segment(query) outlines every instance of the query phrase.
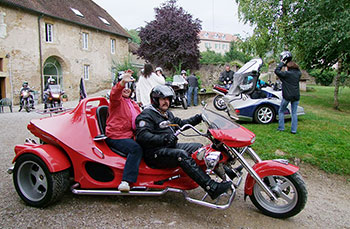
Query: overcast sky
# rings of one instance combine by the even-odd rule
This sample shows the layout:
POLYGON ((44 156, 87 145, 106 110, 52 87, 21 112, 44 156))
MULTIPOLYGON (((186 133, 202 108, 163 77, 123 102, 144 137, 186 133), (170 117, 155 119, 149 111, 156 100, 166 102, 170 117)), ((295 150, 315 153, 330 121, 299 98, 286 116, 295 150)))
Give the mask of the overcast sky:
MULTIPOLYGON (((245 25, 239 21, 238 16, 237 5, 234 0, 178 0, 176 5, 183 7, 184 10, 192 15, 195 20, 197 18, 202 21, 202 30, 213 32, 218 32, 234 34, 239 34, 243 37, 246 37, 252 34, 252 28, 247 24, 245 25)), ((123 27, 129 29, 135 29, 141 26, 145 26, 147 22, 154 20, 155 16, 154 8, 161 6, 167 0, 92 0, 104 9, 123 27)))

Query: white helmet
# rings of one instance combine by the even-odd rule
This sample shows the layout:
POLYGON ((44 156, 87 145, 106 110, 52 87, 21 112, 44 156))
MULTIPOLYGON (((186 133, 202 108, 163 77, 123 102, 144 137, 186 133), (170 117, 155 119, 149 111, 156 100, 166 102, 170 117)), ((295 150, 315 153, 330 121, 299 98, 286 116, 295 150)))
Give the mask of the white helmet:
POLYGON ((187 73, 184 69, 183 71, 182 69, 181 74, 187 74, 187 73))
POLYGON ((155 70, 157 73, 157 71, 161 71, 163 74, 163 69, 161 67, 157 67, 155 70))

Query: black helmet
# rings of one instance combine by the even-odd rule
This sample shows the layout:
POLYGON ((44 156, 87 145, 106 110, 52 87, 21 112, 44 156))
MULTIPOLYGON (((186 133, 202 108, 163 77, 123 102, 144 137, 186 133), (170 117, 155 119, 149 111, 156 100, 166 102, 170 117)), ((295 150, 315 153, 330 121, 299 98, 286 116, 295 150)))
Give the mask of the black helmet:
POLYGON ((26 82, 23 82, 22 87, 27 86, 28 86, 28 82, 24 81, 26 82))
POLYGON ((288 51, 283 51, 280 55, 280 61, 284 62, 288 62, 292 60, 292 54, 288 51))
POLYGON ((159 108, 159 98, 169 98, 170 102, 170 106, 171 105, 172 99, 175 95, 175 94, 172 88, 165 85, 156 85, 152 90, 150 94, 151 102, 152 106, 153 105, 157 108, 159 108))

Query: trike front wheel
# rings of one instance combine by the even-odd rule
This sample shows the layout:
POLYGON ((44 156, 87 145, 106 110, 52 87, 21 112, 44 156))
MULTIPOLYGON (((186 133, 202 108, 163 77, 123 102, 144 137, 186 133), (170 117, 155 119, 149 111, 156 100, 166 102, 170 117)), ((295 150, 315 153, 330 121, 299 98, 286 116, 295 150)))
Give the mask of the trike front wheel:
POLYGON ((282 176, 272 175, 264 177, 263 180, 270 190, 274 193, 277 198, 275 201, 271 200, 269 196, 265 193, 257 183, 255 183, 252 194, 250 198, 253 203, 263 214, 276 218, 286 218, 291 217, 297 214, 305 207, 307 199, 307 193, 306 186, 302 178, 297 172, 293 174, 288 176, 282 176))

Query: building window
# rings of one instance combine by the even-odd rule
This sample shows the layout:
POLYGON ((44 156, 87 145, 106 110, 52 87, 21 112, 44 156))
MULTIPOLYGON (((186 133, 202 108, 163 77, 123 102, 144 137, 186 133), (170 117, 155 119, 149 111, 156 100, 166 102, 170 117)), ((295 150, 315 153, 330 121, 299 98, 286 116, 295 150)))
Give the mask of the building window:
POLYGON ((215 39, 218 39, 219 37, 220 36, 216 33, 214 36, 215 39))
POLYGON ((220 49, 220 44, 215 44, 215 49, 220 49))
POLYGON ((53 24, 49 24, 47 23, 45 24, 46 28, 45 27, 46 31, 46 42, 51 43, 53 42, 53 24))
POLYGON ((88 38, 89 34, 88 33, 84 33, 83 31, 83 49, 87 50, 88 48, 88 38))
POLYGON ((84 65, 84 80, 89 80, 89 65, 84 65))
POLYGON ((210 49, 211 48, 211 44, 207 42, 206 41, 205 46, 206 48, 210 49))
POLYGON ((74 8, 71 8, 71 9, 76 15, 80 17, 84 17, 84 15, 78 10, 74 8))
POLYGON ((0 72, 3 72, 3 58, 0 58, 0 72))
POLYGON ((111 53, 114 54, 115 54, 116 44, 116 40, 115 39, 111 39, 111 53))
POLYGON ((111 24, 104 18, 99 16, 99 18, 104 24, 109 25, 111 24))

